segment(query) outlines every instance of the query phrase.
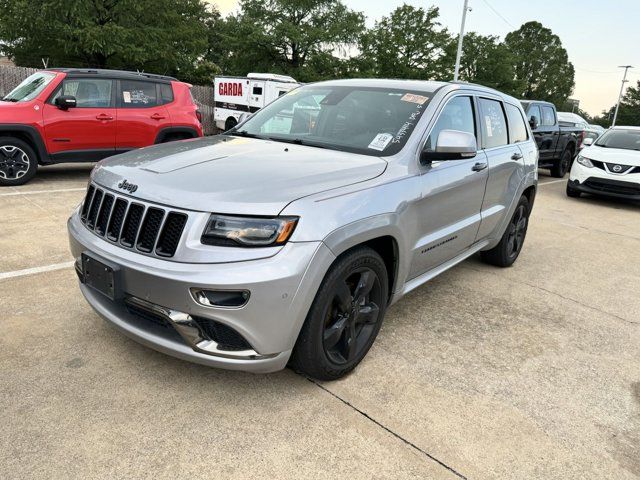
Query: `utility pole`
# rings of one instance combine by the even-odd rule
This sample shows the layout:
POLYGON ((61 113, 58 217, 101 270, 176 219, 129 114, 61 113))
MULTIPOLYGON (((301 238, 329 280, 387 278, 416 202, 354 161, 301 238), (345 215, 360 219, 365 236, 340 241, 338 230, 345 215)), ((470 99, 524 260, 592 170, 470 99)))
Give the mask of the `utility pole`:
POLYGON ((458 81, 460 64, 465 30, 466 15, 468 10, 471 10, 468 6, 468 0, 464 0, 464 4, 461 25, 460 33, 458 43, 456 59, 454 74, 454 81, 458 81))
POLYGON ((623 68, 625 69, 623 78, 617 104, 616 105, 613 121, 611 127, 615 126, 618 114, 618 112, 623 93, 625 83, 629 81, 625 78, 627 77, 628 69, 633 68, 635 68, 634 67, 630 65, 626 65, 624 66, 619 66, 619 68, 623 68))

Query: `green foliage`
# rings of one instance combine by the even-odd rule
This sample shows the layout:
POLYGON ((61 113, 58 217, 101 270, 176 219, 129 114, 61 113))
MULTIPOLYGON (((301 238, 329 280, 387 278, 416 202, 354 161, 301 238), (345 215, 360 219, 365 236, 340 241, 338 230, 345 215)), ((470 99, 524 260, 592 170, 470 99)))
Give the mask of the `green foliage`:
POLYGON ((571 93, 574 86, 574 66, 569 62, 567 51, 563 48, 562 43, 558 36, 538 22, 533 21, 524 24, 517 30, 508 34, 505 39, 505 44, 513 56, 515 69, 515 78, 521 85, 515 96, 520 98, 544 100, 559 104, 564 103, 571 93))
MULTIPOLYGON (((616 121, 616 125, 627 126, 640 126, 640 81, 638 81, 635 87, 631 86, 628 87, 621 101, 616 121)), ((610 126, 614 116, 615 108, 615 104, 601 117, 596 117, 594 120, 599 124, 607 127, 610 126)))
POLYGON ((437 20, 439 13, 438 8, 432 7, 426 10, 404 4, 376 23, 374 27, 362 36, 360 42, 361 55, 359 60, 362 73, 366 76, 389 78, 444 79, 448 77, 447 66, 442 62, 445 57, 444 50, 449 41, 449 35, 437 20))
MULTIPOLYGON (((383 17, 369 30, 365 29, 364 14, 348 9, 341 0, 240 0, 238 13, 223 19, 211 3, 200 0, 0 0, 0 49, 19 65, 41 67, 43 57, 50 66, 116 68, 174 75, 193 84, 210 84, 216 74, 245 75, 250 72, 284 73, 304 82, 335 78, 370 77, 452 80, 458 39, 440 25, 438 7, 419 8, 404 4, 383 17)), ((505 41, 471 32, 465 36, 459 79, 492 87, 517 97, 547 100, 562 106, 574 86, 574 70, 558 37, 538 22, 529 22, 507 36, 505 41)), ((638 107, 638 88, 630 88, 621 110, 621 118, 633 120, 638 107)))
POLYGON ((0 38, 4 39, 2 49, 20 65, 42 67, 41 58, 48 59, 49 66, 82 66, 100 68, 119 68, 177 75, 187 79, 205 77, 215 70, 211 65, 197 65, 198 61, 207 50, 207 23, 218 13, 207 9, 200 0, 0 0, 0 38))
MULTIPOLYGON (((515 60, 509 49, 494 36, 484 36, 471 31, 464 36, 459 75, 460 80, 478 84, 497 89, 507 94, 518 95, 521 88, 520 82, 515 79, 515 60)), ((459 36, 450 39, 446 49, 445 65, 449 68, 448 78, 453 78, 453 74, 459 36)))
POLYGON ((251 71, 268 71, 295 75, 298 80, 309 81, 332 77, 340 68, 342 61, 337 54, 345 53, 355 42, 364 29, 364 17, 361 13, 350 10, 340 0, 240 0, 240 13, 227 19, 223 35, 223 43, 226 50, 226 57, 222 64, 228 74, 245 74, 251 71))

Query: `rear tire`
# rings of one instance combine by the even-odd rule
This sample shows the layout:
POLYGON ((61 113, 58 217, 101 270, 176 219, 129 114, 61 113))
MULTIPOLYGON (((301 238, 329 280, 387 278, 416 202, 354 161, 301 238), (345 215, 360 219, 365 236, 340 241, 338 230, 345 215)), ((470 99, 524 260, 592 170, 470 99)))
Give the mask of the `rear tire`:
POLYGON ((560 161, 551 168, 550 172, 553 177, 559 178, 563 178, 570 169, 572 163, 572 159, 573 155, 571 149, 565 149, 561 157, 560 161))
POLYGON ((578 190, 572 187, 570 181, 569 181, 566 186, 566 193, 568 197, 574 198, 578 198, 581 196, 581 192, 578 190))
POLYGON ((225 131, 227 131, 234 127, 238 124, 237 120, 233 117, 230 117, 226 120, 225 125, 225 131))
POLYGON ((35 176, 38 168, 38 160, 35 152, 29 144, 17 138, 11 137, 0 137, 0 186, 16 186, 25 184, 35 176))
POLYGON ((528 221, 530 213, 530 206, 527 197, 523 195, 520 199, 499 244, 490 250, 481 252, 481 258, 486 263, 501 267, 509 267, 515 262, 519 255, 523 246, 528 226, 528 221))
POLYGON ((388 281, 386 268, 383 260, 378 253, 368 247, 359 247, 343 255, 332 265, 320 286, 300 333, 293 351, 290 364, 293 369, 305 375, 320 380, 335 380, 345 375, 356 367, 365 356, 375 340, 383 321, 388 297, 388 281))

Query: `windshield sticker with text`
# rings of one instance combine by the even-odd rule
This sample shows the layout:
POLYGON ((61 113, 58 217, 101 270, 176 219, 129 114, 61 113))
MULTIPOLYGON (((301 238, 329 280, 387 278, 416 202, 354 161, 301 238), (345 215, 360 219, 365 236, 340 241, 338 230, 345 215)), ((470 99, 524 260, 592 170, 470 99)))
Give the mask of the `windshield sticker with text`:
POLYGON ((386 133, 380 133, 375 136, 372 142, 368 146, 368 148, 380 151, 383 151, 387 146, 393 139, 393 135, 386 133))
POLYGON ((425 96, 407 93, 400 99, 403 101, 414 103, 421 105, 423 105, 429 98, 425 96))
POLYGON ((423 108, 422 104, 416 104, 416 110, 410 114, 408 119, 400 128, 396 134, 393 138, 393 143, 396 144, 401 143, 404 137, 410 132, 412 127, 419 121, 420 117, 423 112, 423 108))

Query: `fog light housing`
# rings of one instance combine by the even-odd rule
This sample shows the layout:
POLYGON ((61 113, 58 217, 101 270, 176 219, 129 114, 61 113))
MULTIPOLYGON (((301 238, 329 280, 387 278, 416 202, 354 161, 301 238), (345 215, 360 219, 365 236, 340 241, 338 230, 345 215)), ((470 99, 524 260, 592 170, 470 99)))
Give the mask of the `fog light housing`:
POLYGON ((213 290, 196 288, 192 288, 191 293, 195 301, 201 305, 209 307, 232 308, 240 308, 247 304, 250 297, 250 292, 246 290, 213 290))

